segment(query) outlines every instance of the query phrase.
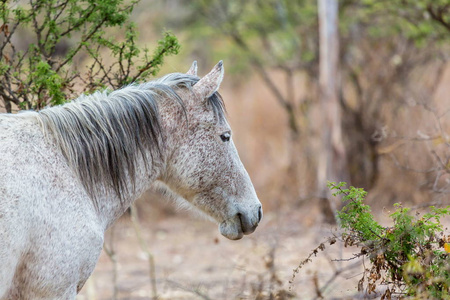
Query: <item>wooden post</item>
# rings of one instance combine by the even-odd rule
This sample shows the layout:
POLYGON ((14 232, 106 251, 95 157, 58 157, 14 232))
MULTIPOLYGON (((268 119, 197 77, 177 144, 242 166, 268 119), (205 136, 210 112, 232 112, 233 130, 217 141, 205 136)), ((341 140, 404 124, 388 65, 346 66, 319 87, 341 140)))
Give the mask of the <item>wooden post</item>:
POLYGON ((327 181, 349 181, 349 176, 347 166, 346 152, 342 136, 341 111, 338 94, 339 90, 339 45, 338 22, 338 0, 318 0, 319 20, 320 52, 320 67, 319 72, 320 100, 323 119, 322 120, 322 140, 318 168, 318 176, 317 180, 318 188, 318 195, 322 203, 322 210, 328 222, 334 222, 335 218, 336 206, 330 198, 330 193, 327 187, 327 181))

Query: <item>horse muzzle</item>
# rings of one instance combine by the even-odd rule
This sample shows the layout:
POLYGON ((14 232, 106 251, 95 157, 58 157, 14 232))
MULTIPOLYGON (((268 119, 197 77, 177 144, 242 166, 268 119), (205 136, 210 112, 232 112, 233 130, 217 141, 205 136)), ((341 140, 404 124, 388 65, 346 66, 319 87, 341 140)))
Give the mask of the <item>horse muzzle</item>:
POLYGON ((229 239, 233 240, 237 240, 241 239, 244 235, 248 235, 254 232, 256 229, 263 216, 262 206, 259 206, 255 212, 247 213, 239 212, 232 217, 220 223, 219 228, 221 234, 229 239))

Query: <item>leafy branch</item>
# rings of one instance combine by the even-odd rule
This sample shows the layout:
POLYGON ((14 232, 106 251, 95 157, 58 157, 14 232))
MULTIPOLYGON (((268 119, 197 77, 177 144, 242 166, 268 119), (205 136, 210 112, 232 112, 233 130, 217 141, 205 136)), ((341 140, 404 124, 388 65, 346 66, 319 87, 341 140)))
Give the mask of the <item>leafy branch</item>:
POLYGON ((48 105, 60 104, 73 97, 82 90, 89 92, 105 86, 115 89, 127 84, 145 79, 158 72, 166 56, 178 53, 180 46, 175 36, 167 31, 151 55, 148 48, 139 46, 137 29, 134 23, 130 21, 131 12, 139 1, 103 0, 99 1, 89 0, 78 1, 72 0, 31 0, 27 3, 17 0, 0 2, 0 99, 9 113, 14 109, 40 109, 48 105), (87 63, 86 67, 79 67, 83 63, 87 63))

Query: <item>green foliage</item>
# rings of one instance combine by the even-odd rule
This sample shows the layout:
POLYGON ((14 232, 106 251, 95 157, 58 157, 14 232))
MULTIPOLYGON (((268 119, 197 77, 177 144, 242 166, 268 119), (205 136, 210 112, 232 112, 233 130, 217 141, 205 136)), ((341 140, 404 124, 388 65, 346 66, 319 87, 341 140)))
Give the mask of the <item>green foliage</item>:
MULTIPOLYGON (((317 66, 319 53, 318 40, 318 21, 317 0, 290 1, 286 0, 251 0, 247 1, 233 0, 226 1, 216 0, 195 0, 190 2, 186 10, 190 12, 183 22, 178 20, 182 27, 189 26, 192 40, 226 38, 220 45, 221 53, 232 56, 236 54, 236 48, 240 48, 239 59, 234 59, 237 69, 241 69, 252 64, 255 59, 266 66, 282 69, 299 69, 311 72, 317 66)), ((353 44, 362 38, 376 41, 382 38, 400 38, 413 41, 417 46, 424 46, 437 41, 449 41, 450 33, 450 0, 345 0, 339 2, 340 17, 339 22, 343 51, 347 52, 353 44)))
POLYGON ((335 191, 334 196, 343 196, 343 201, 347 202, 345 206, 338 214, 344 232, 342 237, 346 245, 355 245, 361 248, 361 252, 356 257, 365 256, 369 258, 372 264, 371 269, 366 269, 359 285, 361 288, 367 279, 367 293, 374 292, 377 286, 381 284, 387 284, 388 288, 383 297, 387 297, 395 293, 402 295, 417 297, 421 299, 429 298, 440 299, 448 298, 450 290, 450 271, 448 247, 447 238, 443 233, 443 226, 440 222, 442 217, 450 215, 450 207, 442 208, 430 207, 430 211, 422 216, 418 213, 414 216, 410 214, 410 209, 404 208, 400 204, 395 204, 395 210, 390 216, 393 222, 393 227, 383 227, 375 221, 368 206, 363 203, 366 191, 352 187, 345 189, 345 183, 329 183, 329 188, 335 191))
POLYGON ((49 104, 54 105, 61 104, 65 102, 64 94, 62 91, 62 86, 63 80, 60 75, 55 72, 47 62, 43 61, 39 61, 36 65, 32 65, 35 69, 29 75, 34 84, 30 86, 30 92, 38 96, 39 101, 46 98, 42 96, 43 92, 47 94, 50 100, 49 104))
POLYGON ((391 36, 401 36, 407 39, 413 40, 417 46, 425 46, 431 42, 442 41, 448 41, 450 36, 450 1, 446 0, 367 0, 358 1, 351 0, 343 2, 346 8, 341 19, 341 27, 349 29, 354 28, 357 23, 368 28, 368 32, 375 38, 391 36))
POLYGON ((342 182, 336 185, 329 185, 329 189, 337 191, 333 194, 334 196, 343 195, 342 201, 350 201, 342 210, 338 212, 338 217, 341 222, 341 227, 346 230, 353 230, 359 234, 364 240, 373 240, 379 237, 383 229, 374 219, 371 213, 371 209, 368 205, 362 204, 367 193, 361 188, 350 187, 348 190, 343 188, 345 184, 342 182))
POLYGON ((266 1, 256 0, 245 1, 233 0, 229 1, 211 0, 200 0, 191 2, 192 17, 187 22, 192 29, 193 38, 198 39, 198 34, 206 38, 217 38, 217 34, 225 36, 228 48, 225 54, 234 55, 238 53, 240 57, 235 62, 237 69, 244 68, 256 60, 272 67, 291 68, 300 64, 317 61, 317 1, 311 0, 292 1, 284 0, 270 0, 266 1))
POLYGON ((82 90, 92 91, 101 87, 117 88, 129 83, 145 79, 157 73, 167 55, 177 54, 180 47, 175 36, 166 31, 163 39, 158 42, 158 46, 150 56, 148 49, 138 45, 138 34, 135 24, 129 20, 132 10, 139 1, 107 0, 45 0, 24 2, 18 1, 1 1, 0 6, 0 77, 0 96, 9 112, 13 104, 20 108, 39 109, 47 105, 54 105, 62 103, 67 99, 72 98, 82 90), (87 66, 83 68, 78 65, 82 62, 86 62, 87 66))

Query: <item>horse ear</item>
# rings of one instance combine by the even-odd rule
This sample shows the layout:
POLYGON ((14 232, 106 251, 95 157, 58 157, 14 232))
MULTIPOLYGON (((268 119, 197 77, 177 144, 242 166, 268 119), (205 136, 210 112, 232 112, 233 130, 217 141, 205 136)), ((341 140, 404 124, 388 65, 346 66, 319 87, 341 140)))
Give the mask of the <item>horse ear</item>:
POLYGON ((223 61, 221 60, 211 71, 197 82, 193 87, 193 91, 199 96, 204 99, 208 98, 216 92, 219 88, 223 78, 224 72, 223 61))
POLYGON ((190 68, 187 72, 186 74, 189 75, 197 76, 197 61, 193 61, 193 62, 190 68))

